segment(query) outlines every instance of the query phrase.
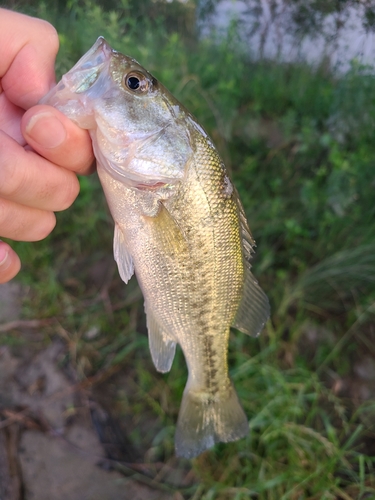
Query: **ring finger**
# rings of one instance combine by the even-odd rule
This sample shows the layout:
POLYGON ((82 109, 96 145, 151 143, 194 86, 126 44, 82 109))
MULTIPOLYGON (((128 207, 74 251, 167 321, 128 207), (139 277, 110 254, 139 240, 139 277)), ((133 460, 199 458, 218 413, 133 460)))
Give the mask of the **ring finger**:
POLYGON ((6 199, 0 198, 0 236, 20 241, 38 241, 44 238, 54 229, 56 222, 55 216, 53 212, 41 210, 34 208, 27 207, 6 199))

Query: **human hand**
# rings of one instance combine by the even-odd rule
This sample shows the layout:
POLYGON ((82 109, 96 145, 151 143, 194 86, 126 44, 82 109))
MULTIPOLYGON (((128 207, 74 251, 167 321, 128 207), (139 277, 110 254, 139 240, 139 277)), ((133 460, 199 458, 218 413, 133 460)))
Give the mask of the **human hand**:
MULTIPOLYGON (((79 186, 76 173, 85 174, 91 172, 94 159, 89 135, 53 107, 35 104, 55 84, 54 63, 59 44, 56 30, 47 22, 0 8, 0 237, 21 241, 37 241, 47 236, 53 229, 56 223, 54 212, 66 209, 72 204, 79 192, 79 186)), ((5 283, 14 277, 20 269, 20 259, 7 243, 0 241, 0 283, 5 283)))

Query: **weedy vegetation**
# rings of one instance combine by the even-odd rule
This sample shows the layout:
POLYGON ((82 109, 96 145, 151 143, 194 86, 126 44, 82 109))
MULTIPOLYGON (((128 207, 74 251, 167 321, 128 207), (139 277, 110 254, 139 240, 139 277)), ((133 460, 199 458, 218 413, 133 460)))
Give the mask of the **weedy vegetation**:
MULTIPOLYGON (((93 43, 98 35, 104 35, 113 47, 138 59, 190 109, 212 136, 231 171, 245 208, 258 247, 252 268, 271 301, 272 317, 257 340, 232 330, 229 357, 231 374, 250 421, 249 437, 233 444, 220 444, 191 462, 194 480, 189 486, 168 486, 178 497, 193 500, 236 500, 363 499, 375 498, 375 385, 370 373, 375 374, 375 80, 373 70, 355 63, 345 75, 337 75, 323 65, 312 68, 302 63, 287 64, 255 59, 249 48, 242 45, 235 26, 224 36, 198 37, 194 32, 195 4, 146 2, 150 10, 130 2, 113 0, 110 11, 88 0, 71 0, 68 5, 50 3, 33 7, 32 13, 50 20, 59 30, 61 46, 56 69, 61 76, 93 43), (366 361, 369 367, 369 390, 356 368, 366 361)), ((36 244, 15 244, 24 264, 20 278, 29 288, 23 317, 52 320, 43 328, 46 344, 56 332, 68 343, 70 363, 74 365, 80 380, 94 387, 121 373, 126 384, 113 391, 112 408, 118 418, 128 421, 129 435, 139 461, 172 463, 174 426, 186 377, 182 353, 178 352, 170 374, 157 374, 150 359, 141 295, 134 278, 126 288, 120 280, 112 258, 112 223, 96 175, 81 179, 81 194, 71 209, 59 214, 57 228, 49 238, 36 244)))

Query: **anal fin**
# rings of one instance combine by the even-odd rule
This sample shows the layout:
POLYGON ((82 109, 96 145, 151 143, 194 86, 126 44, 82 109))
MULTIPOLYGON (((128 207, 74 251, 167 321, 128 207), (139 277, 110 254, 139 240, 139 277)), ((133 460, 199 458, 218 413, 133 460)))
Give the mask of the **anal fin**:
POLYGON ((232 326, 244 333, 253 336, 257 336, 264 326, 270 315, 270 307, 268 299, 266 295, 261 288, 249 268, 249 263, 245 261, 245 271, 243 296, 238 309, 234 322, 232 326))
POLYGON ((157 371, 164 373, 169 372, 171 368, 175 354, 176 346, 176 342, 167 335, 159 325, 150 309, 145 303, 145 307, 149 341, 149 346, 153 362, 157 371))
POLYGON ((134 265, 133 260, 126 247, 126 244, 124 236, 119 226, 115 223, 114 238, 114 258, 118 266, 119 273, 122 280, 126 283, 130 280, 134 272, 134 265))

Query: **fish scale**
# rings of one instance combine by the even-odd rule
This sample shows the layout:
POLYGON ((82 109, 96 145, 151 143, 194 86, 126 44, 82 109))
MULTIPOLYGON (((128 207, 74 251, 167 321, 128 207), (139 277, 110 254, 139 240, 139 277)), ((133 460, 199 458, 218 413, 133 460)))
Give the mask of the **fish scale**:
POLYGON ((248 433, 248 422, 228 374, 227 352, 231 325, 250 335, 258 335, 269 315, 269 302, 250 271, 250 260, 254 245, 238 195, 210 138, 189 112, 149 73, 133 59, 113 50, 102 37, 43 99, 43 103, 53 105, 90 132, 97 161, 98 174, 115 224, 114 255, 122 279, 127 282, 135 272, 144 296, 150 351, 156 370, 167 373, 171 368, 177 343, 181 346, 187 363, 189 375, 183 396, 176 429, 175 444, 177 455, 192 458, 219 441, 226 442, 241 438, 248 433))

